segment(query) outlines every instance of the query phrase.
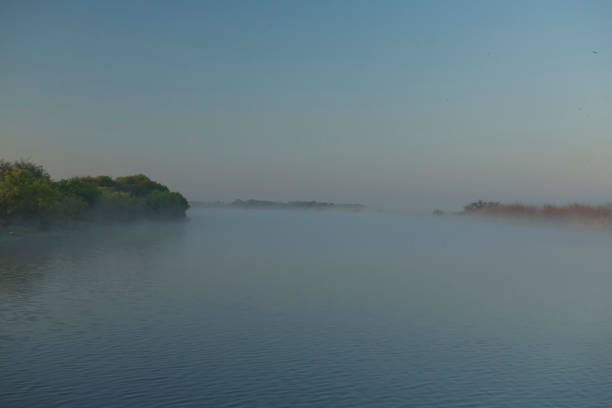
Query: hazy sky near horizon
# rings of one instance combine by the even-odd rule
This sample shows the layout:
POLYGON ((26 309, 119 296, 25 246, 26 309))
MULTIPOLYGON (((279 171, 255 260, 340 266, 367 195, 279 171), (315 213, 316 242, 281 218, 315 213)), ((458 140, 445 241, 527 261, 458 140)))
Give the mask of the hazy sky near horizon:
POLYGON ((612 200, 612 1, 197 1, 3 1, 0 6, 0 157, 11 160, 26 156, 44 165, 57 178, 88 174, 122 175, 142 172, 197 200, 248 198, 283 200, 306 199, 367 204, 405 210, 454 209, 473 199, 562 203, 572 201, 600 202, 612 200))

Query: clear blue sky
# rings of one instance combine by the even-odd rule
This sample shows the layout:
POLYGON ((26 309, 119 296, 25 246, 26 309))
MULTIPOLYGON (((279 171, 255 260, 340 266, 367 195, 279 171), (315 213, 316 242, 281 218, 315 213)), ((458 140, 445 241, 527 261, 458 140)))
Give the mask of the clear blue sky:
POLYGON ((240 197, 284 200, 305 199, 361 203, 411 211, 458 207, 475 198, 525 202, 612 201, 612 1, 420 1, 167 1, 4 1, 0 5, 0 158, 28 157, 45 165, 56 178, 87 174, 120 175, 142 171, 195 199, 228 200, 240 197))

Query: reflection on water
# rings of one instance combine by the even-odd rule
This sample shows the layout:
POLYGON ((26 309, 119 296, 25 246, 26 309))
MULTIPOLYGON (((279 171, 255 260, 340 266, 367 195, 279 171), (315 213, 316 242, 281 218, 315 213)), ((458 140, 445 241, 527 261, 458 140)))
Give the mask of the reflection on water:
POLYGON ((359 406, 482 407, 612 406, 612 317, 611 232, 550 226, 515 225, 449 218, 415 218, 367 214, 195 209, 188 223, 132 225, 16 239, 0 243, 0 401, 2 407, 97 406, 359 406))

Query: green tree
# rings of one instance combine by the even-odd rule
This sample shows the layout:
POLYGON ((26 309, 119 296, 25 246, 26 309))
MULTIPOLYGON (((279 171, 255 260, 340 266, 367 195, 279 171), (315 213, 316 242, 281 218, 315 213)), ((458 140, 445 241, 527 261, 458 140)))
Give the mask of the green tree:
POLYGON ((164 185, 154 181, 142 174, 113 179, 107 176, 88 177, 79 177, 53 182, 43 167, 25 160, 11 162, 0 160, 0 223, 34 221, 44 225, 57 220, 86 219, 101 221, 127 221, 143 218, 163 218, 184 216, 190 204, 180 193, 172 192, 164 185))
POLYGON ((0 176, 0 217, 6 221, 19 217, 28 217, 37 216, 41 217, 51 215, 57 207, 57 193, 53 188, 51 181, 45 177, 41 177, 28 170, 17 168, 3 171, 0 176))
POLYGON ((40 165, 33 163, 28 160, 23 159, 13 162, 11 162, 0 159, 0 175, 6 172, 14 170, 26 170, 30 172, 35 178, 42 178, 50 180, 50 177, 46 170, 40 165))
POLYGON ((115 179, 115 190, 123 192, 127 192, 135 196, 142 197, 154 191, 168 192, 170 190, 166 186, 151 180, 146 175, 141 174, 123 177, 119 177, 115 179))
POLYGON ((183 216, 189 207, 189 203, 180 193, 159 191, 153 191, 146 196, 145 202, 148 208, 155 214, 168 217, 183 216))
POLYGON ((79 177, 78 179, 85 183, 86 183, 99 187, 113 187, 117 184, 116 183, 111 177, 107 176, 97 176, 95 177, 89 176, 85 177, 79 177))
POLYGON ((85 201, 88 206, 93 206, 99 198, 102 192, 93 184, 85 182, 78 178, 73 178, 66 180, 62 180, 56 183, 56 187, 62 194, 75 196, 85 201))

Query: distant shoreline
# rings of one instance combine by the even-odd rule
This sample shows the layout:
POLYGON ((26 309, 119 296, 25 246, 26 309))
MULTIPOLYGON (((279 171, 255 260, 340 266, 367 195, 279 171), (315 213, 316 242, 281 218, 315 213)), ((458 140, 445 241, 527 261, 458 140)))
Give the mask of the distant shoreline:
MULTIPOLYGON (((488 202, 480 200, 466 205, 462 211, 448 213, 447 215, 462 216, 469 216, 490 217, 539 221, 558 221, 581 225, 612 227, 612 204, 594 206, 576 203, 562 206, 548 205, 539 206, 516 203, 512 204, 505 204, 498 202, 488 202)), ((439 216, 447 214, 440 210, 434 210, 432 215, 439 216)))
POLYGON ((216 202, 190 201, 190 204, 194 207, 221 208, 263 209, 287 209, 310 210, 334 210, 357 211, 365 210, 366 206, 361 204, 349 203, 317 202, 319 201, 291 201, 283 202, 252 199, 245 200, 237 199, 231 202, 215 201, 216 202))

